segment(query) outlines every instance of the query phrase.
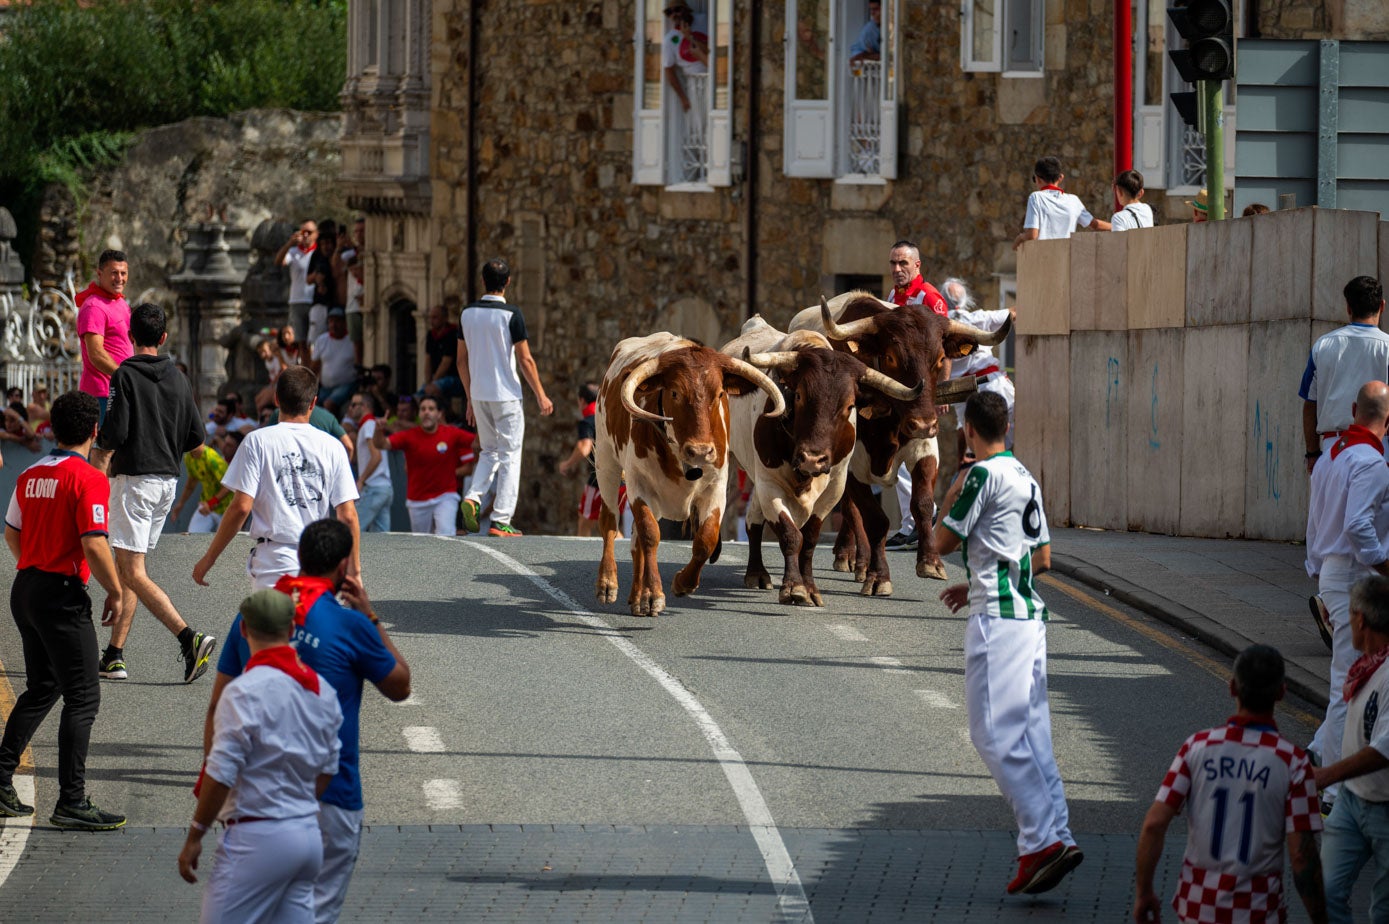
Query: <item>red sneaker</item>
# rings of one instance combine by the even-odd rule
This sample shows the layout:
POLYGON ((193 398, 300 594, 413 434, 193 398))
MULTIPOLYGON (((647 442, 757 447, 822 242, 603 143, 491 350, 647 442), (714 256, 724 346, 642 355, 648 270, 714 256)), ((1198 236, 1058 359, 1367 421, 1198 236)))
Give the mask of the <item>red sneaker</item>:
POLYGON ((1060 861, 1052 865, 1049 870, 1038 877, 1031 886, 1022 890, 1027 894, 1040 894, 1055 888, 1071 872, 1083 863, 1084 855, 1077 845, 1067 845, 1064 850, 1060 861))
POLYGON ((1065 846, 1060 840, 1041 850, 1018 858, 1018 873, 1005 889, 1009 895, 1028 891, 1043 881, 1053 872, 1053 868, 1061 863, 1065 856, 1065 846))

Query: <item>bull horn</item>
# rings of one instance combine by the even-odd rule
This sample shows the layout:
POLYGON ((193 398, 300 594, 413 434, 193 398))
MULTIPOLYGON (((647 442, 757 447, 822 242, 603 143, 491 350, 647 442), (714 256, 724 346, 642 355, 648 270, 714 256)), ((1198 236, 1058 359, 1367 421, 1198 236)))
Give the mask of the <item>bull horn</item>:
POLYGON ((848 340, 855 340, 863 336, 877 332, 877 324, 876 317, 872 316, 844 324, 837 323, 833 318, 827 301, 822 293, 821 302, 821 317, 826 336, 831 339, 843 341, 848 340))
POLYGON ((767 394, 772 402, 772 408, 762 415, 768 417, 779 417, 785 412, 785 399, 777 385, 764 373, 754 365, 744 360, 730 357, 729 361, 732 371, 746 378, 767 394))
POLYGON ((656 373, 659 363, 659 357, 653 357, 643 361, 631 370, 622 388, 621 397, 623 406, 633 417, 654 422, 670 422, 672 418, 653 413, 638 406, 635 399, 637 388, 656 373))
POLYGON ((999 329, 992 333, 986 332, 956 320, 949 321, 948 336, 959 337, 972 340, 981 346, 992 346, 1002 343, 1006 338, 1011 328, 1011 319, 1005 321, 999 329))
POLYGON ((796 351, 780 351, 761 353, 751 353, 745 350, 742 360, 760 369, 768 369, 780 371, 795 369, 801 355, 796 351))
POLYGON ((924 388, 924 381, 913 387, 909 387, 877 370, 870 368, 866 368, 860 379, 862 383, 877 390, 891 399, 904 402, 914 400, 920 395, 924 388))

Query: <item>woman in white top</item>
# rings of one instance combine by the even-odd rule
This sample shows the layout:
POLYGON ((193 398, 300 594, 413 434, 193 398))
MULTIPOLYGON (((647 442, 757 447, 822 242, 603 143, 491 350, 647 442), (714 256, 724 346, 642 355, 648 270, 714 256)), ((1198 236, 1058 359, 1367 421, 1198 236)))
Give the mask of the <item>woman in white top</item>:
POLYGON ((1144 181, 1141 173, 1135 170, 1128 170, 1119 174, 1115 179, 1113 188, 1121 209, 1113 214, 1110 222, 1096 221, 1096 227, 1100 230, 1122 231, 1154 227, 1154 219, 1151 207, 1140 201, 1144 192, 1144 181))

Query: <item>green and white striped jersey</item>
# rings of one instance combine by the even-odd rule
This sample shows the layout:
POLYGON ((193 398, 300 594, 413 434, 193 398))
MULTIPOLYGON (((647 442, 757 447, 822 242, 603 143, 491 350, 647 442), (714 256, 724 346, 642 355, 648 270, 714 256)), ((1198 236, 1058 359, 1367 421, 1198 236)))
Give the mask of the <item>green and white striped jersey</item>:
POLYGON ((975 463, 969 471, 959 497, 942 522, 960 538, 968 577, 970 614, 1015 619, 1048 619, 1049 613, 1035 588, 1031 564, 1032 549, 1049 544, 1050 540, 1039 488, 1032 475, 1007 451, 975 463))

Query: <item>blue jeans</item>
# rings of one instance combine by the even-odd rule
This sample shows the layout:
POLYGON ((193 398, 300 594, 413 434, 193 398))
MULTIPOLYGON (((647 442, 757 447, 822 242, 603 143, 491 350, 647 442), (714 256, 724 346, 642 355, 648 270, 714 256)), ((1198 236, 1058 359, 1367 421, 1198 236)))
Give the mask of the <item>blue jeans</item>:
POLYGON ((1325 822, 1321 853, 1328 919, 1333 924, 1350 924, 1365 917, 1351 913, 1350 900, 1355 881, 1364 865, 1373 858, 1377 874, 1372 886, 1369 921, 1389 921, 1389 803, 1368 802, 1355 795, 1349 788, 1342 786, 1331 813, 1325 822))
POLYGON ((357 386, 356 382, 350 381, 336 386, 321 386, 319 391, 318 402, 320 406, 326 406, 328 402, 333 402, 339 414, 357 386))
MULTIPOLYGON (((393 487, 379 485, 366 488, 356 502, 361 532, 390 532, 391 509, 394 498, 393 487)), ((381 465, 387 464, 383 458, 381 465)))

